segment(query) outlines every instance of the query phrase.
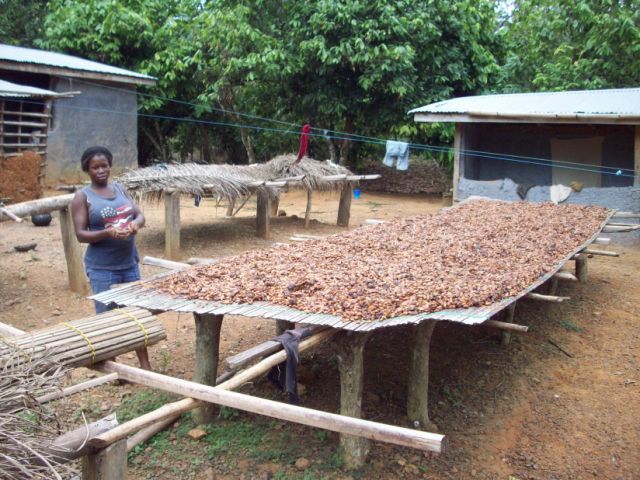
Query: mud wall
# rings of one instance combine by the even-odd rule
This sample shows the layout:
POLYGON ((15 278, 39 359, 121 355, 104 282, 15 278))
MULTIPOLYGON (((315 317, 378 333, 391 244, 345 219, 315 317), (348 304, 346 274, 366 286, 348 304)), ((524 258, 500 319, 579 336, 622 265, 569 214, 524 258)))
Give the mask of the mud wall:
POLYGON ((439 194, 443 192, 447 183, 447 179, 439 165, 435 161, 419 159, 421 160, 410 160, 408 171, 401 171, 386 166, 379 160, 368 160, 357 173, 368 174, 381 174, 381 178, 376 180, 369 180, 361 182, 361 188, 367 191, 373 191, 393 193, 420 194, 439 194))
POLYGON ((0 157, 0 198, 8 198, 7 203, 16 203, 40 198, 42 191, 38 177, 42 160, 41 156, 34 152, 24 152, 23 154, 10 157, 0 157))

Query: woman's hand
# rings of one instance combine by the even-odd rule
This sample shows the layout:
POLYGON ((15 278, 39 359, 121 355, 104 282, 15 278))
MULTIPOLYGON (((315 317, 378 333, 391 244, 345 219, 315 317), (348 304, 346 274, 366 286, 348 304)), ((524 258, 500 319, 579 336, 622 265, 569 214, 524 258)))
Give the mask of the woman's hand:
POLYGON ((127 238, 131 233, 129 229, 130 228, 122 229, 110 227, 104 230, 108 232, 109 237, 118 240, 123 240, 127 238))

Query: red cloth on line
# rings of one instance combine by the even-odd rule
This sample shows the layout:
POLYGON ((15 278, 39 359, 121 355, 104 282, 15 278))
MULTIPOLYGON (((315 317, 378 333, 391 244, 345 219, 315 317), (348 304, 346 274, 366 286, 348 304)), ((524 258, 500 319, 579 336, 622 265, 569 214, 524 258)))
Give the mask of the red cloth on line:
POLYGON ((299 149, 296 161, 293 163, 299 163, 300 160, 306 155, 311 127, 309 124, 305 124, 302 129, 302 131, 299 142, 299 149))

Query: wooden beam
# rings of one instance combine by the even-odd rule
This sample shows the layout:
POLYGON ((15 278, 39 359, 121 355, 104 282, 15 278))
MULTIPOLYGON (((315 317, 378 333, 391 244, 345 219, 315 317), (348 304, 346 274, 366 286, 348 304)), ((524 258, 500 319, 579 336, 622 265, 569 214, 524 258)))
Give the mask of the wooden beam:
MULTIPOLYGON (((363 358, 364 347, 371 333, 342 332, 340 336, 336 341, 338 366, 340 374, 341 391, 340 396, 340 415, 361 419, 364 369, 363 358)), ((340 434, 340 446, 345 469, 357 469, 364 465, 369 449, 369 441, 363 436, 351 434, 340 434)))
MULTIPOLYGON (((214 386, 216 382, 219 354, 220 334, 224 316, 225 315, 199 314, 193 313, 196 328, 195 363, 194 381, 201 384, 214 386)), ((194 421, 198 424, 210 423, 214 420, 217 409, 214 405, 207 403, 195 411, 193 415, 194 421)))
MULTIPOLYGON (((74 196, 74 194, 69 194, 44 198, 10 205, 4 207, 18 217, 27 217, 34 214, 47 213, 65 208, 67 208, 74 196)), ((12 219, 0 211, 0 221, 7 221, 12 219)))
POLYGON ((457 122, 455 126, 454 143, 454 159, 452 183, 453 193, 453 202, 458 202, 458 186, 461 174, 462 149, 463 147, 463 125, 457 122))
MULTIPOLYGON (((418 431, 325 412, 255 397, 164 375, 113 362, 108 361, 99 366, 101 370, 110 373, 117 372, 122 379, 135 383, 167 391, 197 399, 292 422, 347 434, 433 452, 442 453, 446 447, 445 437, 438 434, 418 431)), ((111 442, 104 442, 105 434, 96 437, 88 443, 95 447, 102 448, 111 442)), ((180 407, 191 406, 185 399, 180 407)))
POLYGON ((269 239, 270 235, 270 201, 268 193, 261 188, 257 193, 256 227, 256 235, 261 238, 265 239, 269 239))
POLYGON ((181 228, 180 219, 180 192, 176 191, 167 191, 164 196, 165 208, 165 257, 172 260, 176 260, 180 258, 180 232, 181 228))
POLYGON ((611 243, 611 239, 610 238, 602 237, 597 237, 593 242, 593 244, 605 245, 609 245, 611 243))
POLYGON ((617 212, 615 213, 614 213, 612 218, 631 218, 640 219, 640 213, 630 212, 617 212))
POLYGON ((89 445, 87 441, 101 434, 105 433, 118 426, 118 421, 115 414, 111 414, 93 423, 81 426, 54 439, 47 449, 48 453, 53 454, 58 462, 65 463, 77 459, 91 453, 92 449, 89 445))
POLYGON ((89 283, 84 270, 82 249, 75 235, 75 230, 71 213, 67 208, 62 208, 59 213, 60 228, 67 269, 68 278, 70 290, 81 295, 85 295, 90 291, 89 287, 89 283))
POLYGON ((560 280, 573 281, 578 281, 578 279, 575 275, 570 272, 562 270, 557 272, 552 276, 560 280))
POLYGON ((95 453, 84 456, 82 462, 82 480, 121 480, 127 478, 127 442, 123 439, 95 453))
POLYGON ((410 363, 407 384, 407 415, 410 421, 418 428, 430 431, 438 431, 438 427, 429 419, 428 408, 429 364, 429 356, 431 337, 436 324, 434 320, 423 321, 413 328, 413 344, 411 350, 410 363))
MULTIPOLYGON (((2 213, 7 216, 13 220, 17 223, 22 223, 23 219, 15 215, 9 210, 0 204, 0 213, 2 213)), ((2 145, 0 145, 1 149, 2 145)))
POLYGON ((141 262, 145 265, 149 265, 164 268, 170 270, 185 270, 191 267, 191 265, 187 263, 173 261, 155 257, 149 256, 144 256, 141 262))
POLYGON ((13 336, 22 335, 27 332, 14 327, 8 324, 2 323, 0 321, 0 336, 9 337, 13 336))
POLYGON ((312 199, 313 193, 311 189, 310 189, 306 191, 307 195, 307 201, 305 213, 304 228, 307 229, 309 228, 310 216, 311 209, 312 205, 312 199))
POLYGON ((608 226, 603 227, 602 232, 605 233, 622 233, 634 231, 640 229, 640 225, 626 226, 620 226, 606 225, 608 226))
POLYGON ((353 193, 353 187, 351 183, 346 183, 341 190, 339 204, 337 222, 337 226, 348 227, 350 218, 350 212, 351 204, 353 193))
POLYGON ((570 297, 565 297, 549 295, 545 295, 532 292, 525 294, 525 298, 533 300, 550 302, 555 303, 560 303, 566 300, 570 300, 570 297))
POLYGON ((112 373, 89 380, 55 392, 37 397, 36 400, 38 403, 42 404, 68 396, 101 385, 118 380, 118 373, 112 373))
POLYGON ((601 250, 597 250, 585 248, 581 253, 589 255, 609 256, 610 257, 619 257, 620 255, 619 253, 610 251, 601 250))
MULTIPOLYGON (((517 300, 508 305, 503 314, 504 323, 513 324, 515 317, 515 313, 517 304, 517 300)), ((511 341, 511 332, 505 329, 501 329, 501 344, 504 348, 509 345, 511 341)))
POLYGON ((522 325, 494 320, 488 320, 480 324, 481 325, 487 326, 498 329, 508 332, 515 332, 524 333, 528 332, 528 326, 524 326, 522 325))

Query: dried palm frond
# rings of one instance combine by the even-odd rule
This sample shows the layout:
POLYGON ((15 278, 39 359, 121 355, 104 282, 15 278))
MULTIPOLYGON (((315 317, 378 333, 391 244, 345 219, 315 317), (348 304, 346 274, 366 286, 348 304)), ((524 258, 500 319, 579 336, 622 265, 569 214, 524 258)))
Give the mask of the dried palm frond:
POLYGON ((68 477, 71 471, 68 467, 61 465, 50 448, 53 439, 60 434, 60 423, 55 413, 47 410, 35 400, 38 396, 58 390, 67 373, 63 367, 54 363, 47 356, 33 360, 27 351, 13 346, 10 341, 0 340, 4 353, 3 358, 13 357, 6 363, 11 366, 2 368, 0 382, 0 479, 47 479, 68 477))
POLYGON ((212 196, 217 199, 224 199, 232 201, 245 198, 256 189, 265 189, 271 198, 276 198, 280 195, 277 189, 259 185, 259 183, 290 177, 303 176, 300 186, 307 190, 340 190, 344 183, 323 181, 323 177, 334 175, 347 175, 351 173, 348 169, 328 162, 319 162, 305 156, 299 163, 295 163, 296 155, 281 155, 263 164, 243 165, 192 164, 161 164, 127 172, 118 179, 131 193, 139 197, 159 200, 169 188, 187 194, 212 196))

